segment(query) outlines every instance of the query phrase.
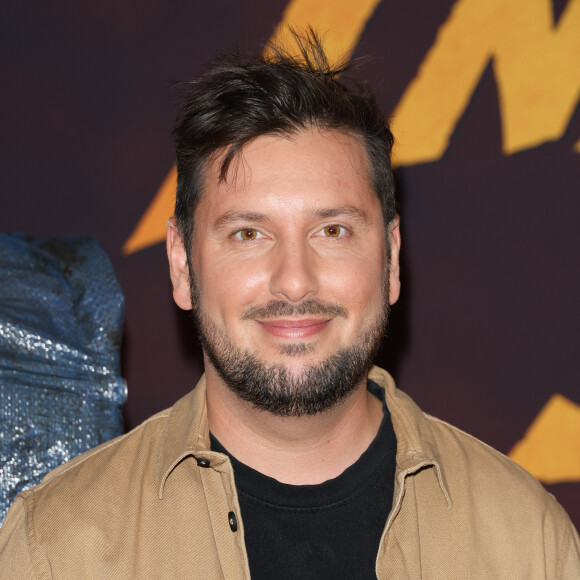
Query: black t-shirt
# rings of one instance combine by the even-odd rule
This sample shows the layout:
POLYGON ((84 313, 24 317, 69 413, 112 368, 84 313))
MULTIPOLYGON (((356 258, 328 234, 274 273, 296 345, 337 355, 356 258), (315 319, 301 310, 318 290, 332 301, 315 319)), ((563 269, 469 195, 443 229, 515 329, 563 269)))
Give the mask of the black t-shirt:
POLYGON ((332 578, 357 579, 375 578, 375 564, 379 543, 392 503, 395 470, 396 440, 388 410, 384 404, 384 392, 370 380, 368 390, 383 400, 384 417, 376 437, 360 458, 336 478, 317 485, 295 485, 283 484, 252 469, 233 458, 211 434, 211 450, 228 454, 232 462, 245 532, 245 540, 252 579, 299 580, 332 578))

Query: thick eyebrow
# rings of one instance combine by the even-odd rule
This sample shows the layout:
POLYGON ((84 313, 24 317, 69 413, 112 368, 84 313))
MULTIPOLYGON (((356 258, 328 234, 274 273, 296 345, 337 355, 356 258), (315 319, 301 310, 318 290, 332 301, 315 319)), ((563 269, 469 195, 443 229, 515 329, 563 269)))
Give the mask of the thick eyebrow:
MULTIPOLYGON (((252 223, 265 223, 268 219, 267 215, 259 212, 241 212, 231 211, 219 216, 212 226, 217 229, 241 222, 252 223)), ((315 218, 328 219, 345 216, 351 217, 360 220, 364 222, 368 222, 368 216, 365 211, 355 206, 348 205, 317 209, 312 213, 315 218)))
POLYGON ((366 212, 360 208, 350 205, 339 206, 319 209, 314 212, 315 217, 326 219, 344 216, 351 217, 366 222, 368 221, 368 216, 366 212))
POLYGON ((223 214, 217 218, 213 225, 214 228, 221 228, 232 224, 241 222, 256 223, 261 223, 266 221, 268 217, 264 214, 255 212, 238 212, 233 211, 223 214))

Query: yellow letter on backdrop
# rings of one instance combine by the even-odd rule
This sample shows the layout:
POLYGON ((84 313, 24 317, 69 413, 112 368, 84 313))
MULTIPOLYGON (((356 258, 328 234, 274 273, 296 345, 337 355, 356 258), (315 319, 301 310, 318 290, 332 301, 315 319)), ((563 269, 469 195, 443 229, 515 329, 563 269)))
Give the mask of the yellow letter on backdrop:
POLYGON ((441 26, 434 44, 426 56, 414 80, 410 83, 394 113, 392 129, 398 142, 394 161, 401 166, 436 160, 443 155, 458 121, 463 113, 486 66, 492 58, 499 95, 504 153, 509 154, 559 138, 563 135, 580 97, 580 0, 569 0, 555 28, 551 0, 458 0, 446 22, 441 26))

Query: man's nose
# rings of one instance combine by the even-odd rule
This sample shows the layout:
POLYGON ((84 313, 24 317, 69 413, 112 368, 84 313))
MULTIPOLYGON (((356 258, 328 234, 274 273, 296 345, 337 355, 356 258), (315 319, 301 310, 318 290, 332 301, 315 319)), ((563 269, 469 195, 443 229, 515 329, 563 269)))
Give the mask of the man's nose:
POLYGON ((280 244, 272 254, 273 264, 272 275, 270 281, 270 290, 273 295, 284 298, 290 302, 299 302, 307 297, 316 295, 319 290, 319 283, 316 268, 317 257, 313 249, 309 247, 307 243, 295 243, 286 245, 280 244))

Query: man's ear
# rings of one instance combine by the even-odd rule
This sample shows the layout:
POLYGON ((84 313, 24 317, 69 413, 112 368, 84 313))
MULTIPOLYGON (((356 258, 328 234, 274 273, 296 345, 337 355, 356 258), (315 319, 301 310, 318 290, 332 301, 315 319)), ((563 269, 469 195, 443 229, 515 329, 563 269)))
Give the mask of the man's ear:
POLYGON ((390 256, 389 263, 389 304, 391 305, 395 303, 399 297, 400 291, 400 273, 399 258, 401 245, 400 222, 399 216, 397 214, 389 225, 390 256))
POLYGON ((186 252, 181 235, 179 234, 175 218, 171 217, 167 222, 166 246, 170 270, 170 276, 173 287, 173 296, 176 303, 179 307, 185 310, 192 309, 190 290, 189 270, 186 252))

